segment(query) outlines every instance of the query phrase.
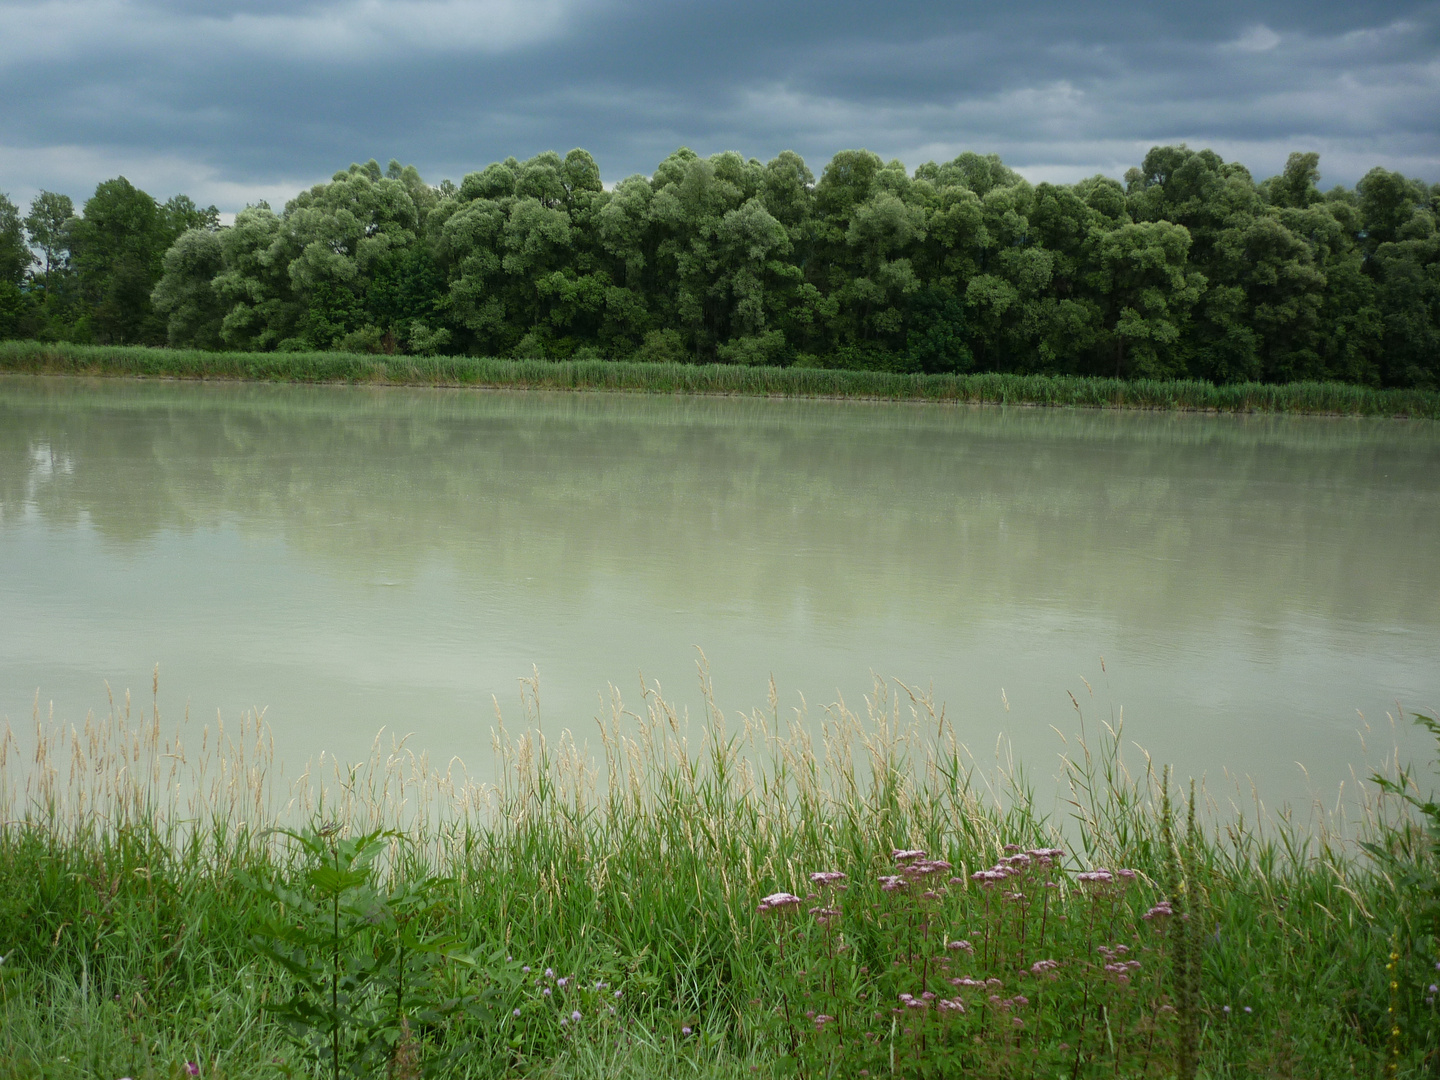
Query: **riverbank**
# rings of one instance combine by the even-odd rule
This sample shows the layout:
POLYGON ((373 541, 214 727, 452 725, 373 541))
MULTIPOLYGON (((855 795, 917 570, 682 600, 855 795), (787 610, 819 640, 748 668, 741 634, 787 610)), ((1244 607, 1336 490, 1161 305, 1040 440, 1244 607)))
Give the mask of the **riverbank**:
POLYGON ((963 375, 912 375, 881 372, 636 362, 515 360, 489 358, 392 356, 339 353, 240 353, 116 346, 91 346, 0 341, 0 372, 73 375, 311 383, 360 383, 385 385, 616 391, 669 394, 698 394, 1203 411, 1424 418, 1440 418, 1440 391, 1365 388, 1342 383, 1240 384, 1218 386, 1198 381, 1139 380, 990 373, 963 375))
POLYGON ((324 762, 291 785, 281 780, 260 721, 166 735, 156 711, 125 706, 78 729, 45 725, 34 753, 0 731, 0 948, 4 1019, 0 1074, 22 1077, 448 1076, 944 1076, 1432 1076, 1440 1031, 1434 990, 1437 941, 1418 912, 1432 865, 1401 801, 1372 787, 1363 801, 1360 834, 1397 858, 1379 865, 1340 834, 1279 820, 1213 819, 1192 787, 1124 769, 1119 732, 1073 746, 1061 776, 1061 818, 1046 815, 1018 773, 983 776, 925 697, 878 684, 865 717, 835 705, 815 740, 773 708, 725 717, 707 694, 706 721, 691 726, 652 690, 634 713, 615 700, 595 761, 569 737, 497 731, 500 786, 487 786, 392 743, 353 767, 324 762))

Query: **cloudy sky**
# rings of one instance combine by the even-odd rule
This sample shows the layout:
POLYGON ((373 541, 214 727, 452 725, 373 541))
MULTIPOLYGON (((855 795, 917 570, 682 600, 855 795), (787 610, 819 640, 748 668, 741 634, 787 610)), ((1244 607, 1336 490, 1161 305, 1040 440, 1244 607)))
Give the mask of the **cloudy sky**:
POLYGON ((1119 176, 1154 144, 1183 141, 1244 161, 1258 177, 1277 171, 1290 150, 1319 150, 1324 184, 1351 183, 1376 163, 1440 182, 1440 3, 1316 0, 1202 2, 841 0, 214 0, 0 0, 0 188, 23 206, 40 187, 85 197, 99 180, 121 173, 161 198, 182 190, 227 212, 264 197, 276 204, 354 160, 400 158, 430 179, 455 178, 498 158, 583 146, 596 155, 607 183, 643 171, 682 143, 704 154, 732 148, 764 160, 787 148, 802 153, 817 174, 834 151, 861 146, 914 165, 967 150, 997 153, 1031 179, 1071 180, 1100 171, 1119 176))

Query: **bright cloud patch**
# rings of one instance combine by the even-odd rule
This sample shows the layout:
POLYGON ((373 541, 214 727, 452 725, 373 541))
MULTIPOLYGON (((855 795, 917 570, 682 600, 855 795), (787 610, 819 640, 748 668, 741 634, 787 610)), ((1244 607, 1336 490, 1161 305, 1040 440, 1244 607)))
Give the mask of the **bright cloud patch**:
POLYGON ((1248 28, 1233 43, 1233 47, 1241 51, 1257 53, 1272 50, 1280 43, 1281 39, 1280 35, 1262 23, 1248 28))

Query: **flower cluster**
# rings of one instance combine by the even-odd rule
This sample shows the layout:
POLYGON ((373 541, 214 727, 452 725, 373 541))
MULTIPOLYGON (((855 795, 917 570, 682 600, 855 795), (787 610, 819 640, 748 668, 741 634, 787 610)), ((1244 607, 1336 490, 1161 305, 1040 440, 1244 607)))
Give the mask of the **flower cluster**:
POLYGON ((768 895, 762 899, 757 909, 758 913, 762 914, 793 909, 797 909, 803 902, 800 897, 788 892, 781 891, 768 895))

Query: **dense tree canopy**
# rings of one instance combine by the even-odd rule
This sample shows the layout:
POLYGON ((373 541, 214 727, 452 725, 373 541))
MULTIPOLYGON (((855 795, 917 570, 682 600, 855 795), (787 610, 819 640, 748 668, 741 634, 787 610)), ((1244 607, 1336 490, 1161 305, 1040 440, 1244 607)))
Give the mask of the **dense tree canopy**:
POLYGON ((162 205, 121 178, 102 183, 76 216, 65 197, 42 192, 23 221, 8 199, 0 205, 0 297, 0 334, 248 350, 324 349, 814 365, 930 372, 987 370, 1278 381, 1325 378, 1375 385, 1440 385, 1440 188, 1376 168, 1352 189, 1321 190, 1318 154, 1292 153, 1283 173, 1257 183, 1245 168, 1208 150, 1156 147, 1121 182, 1101 175, 1072 185, 1027 182, 993 155, 968 154, 913 170, 862 150, 839 152, 816 178, 800 157, 787 151, 766 164, 730 152, 703 158, 682 147, 655 168, 604 189, 596 162, 583 150, 494 163, 454 184, 426 185, 413 167, 356 165, 294 198, 279 214, 264 204, 247 208, 228 227, 181 195, 162 205))

